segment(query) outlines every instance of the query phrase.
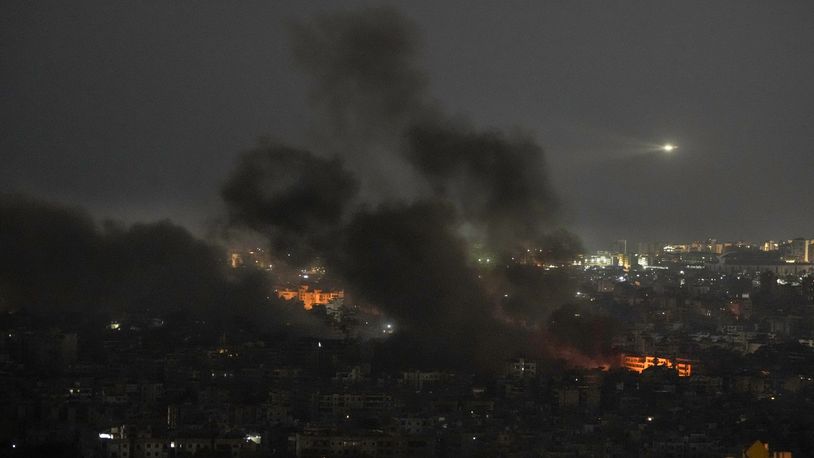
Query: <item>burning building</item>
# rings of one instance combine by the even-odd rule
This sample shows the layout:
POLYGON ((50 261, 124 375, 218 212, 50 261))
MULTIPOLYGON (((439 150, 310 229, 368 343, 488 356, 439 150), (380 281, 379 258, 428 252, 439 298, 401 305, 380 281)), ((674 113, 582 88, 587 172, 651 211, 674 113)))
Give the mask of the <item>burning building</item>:
POLYGON ((673 360, 664 357, 648 355, 644 356, 622 354, 620 357, 622 366, 631 371, 641 373, 648 368, 655 366, 663 366, 669 368, 675 369, 680 377, 688 377, 692 375, 692 365, 689 360, 677 358, 673 360))
POLYGON ((325 305, 338 299, 344 299, 344 290, 324 291, 320 289, 310 289, 309 285, 300 285, 297 290, 287 288, 283 289, 279 289, 275 291, 278 297, 287 300, 297 299, 303 302, 305 310, 311 310, 315 304, 325 305))

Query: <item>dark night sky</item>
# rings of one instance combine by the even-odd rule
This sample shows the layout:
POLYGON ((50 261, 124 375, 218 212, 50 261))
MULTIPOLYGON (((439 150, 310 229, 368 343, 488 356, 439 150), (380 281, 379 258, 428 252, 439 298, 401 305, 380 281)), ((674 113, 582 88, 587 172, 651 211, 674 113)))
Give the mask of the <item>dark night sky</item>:
MULTIPOLYGON (((595 249, 614 239, 755 238, 814 237, 814 26, 814 2, 806 1, 634 1, 516 2, 429 1, 399 2, 399 8, 417 23, 424 37, 423 55, 433 94, 452 112, 463 114, 482 126, 520 128, 533 134, 547 151, 554 182, 568 205, 572 227, 595 249), (653 147, 670 140, 681 146, 671 157, 651 151, 653 147)), ((16 191, 86 206, 99 216, 136 220, 169 218, 196 229, 221 212, 218 190, 239 153, 265 135, 308 145, 309 112, 305 80, 292 68, 285 23, 331 7, 338 2, 109 2, 58 2, 5 0, 0 5, 0 192, 16 191)), ((345 9, 365 3, 343 2, 345 9)))

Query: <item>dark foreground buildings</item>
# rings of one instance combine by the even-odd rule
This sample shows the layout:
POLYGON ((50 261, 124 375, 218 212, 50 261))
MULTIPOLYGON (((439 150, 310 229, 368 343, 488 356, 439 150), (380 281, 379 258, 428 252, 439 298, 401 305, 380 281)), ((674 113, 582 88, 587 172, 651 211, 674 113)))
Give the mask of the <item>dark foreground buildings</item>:
MULTIPOLYGON (((383 345, 399 326, 383 317, 369 316, 344 302, 312 306, 308 313, 325 323, 318 335, 301 335, 291 330, 265 332, 247 323, 212 323, 190 318, 146 316, 43 318, 21 312, 4 314, 0 323, 0 456, 78 456, 120 458, 297 456, 412 457, 504 456, 509 457, 670 457, 811 456, 814 451, 814 290, 810 274, 714 269, 672 257, 658 268, 560 266, 576 278, 574 300, 552 315, 548 331, 589 329, 580 339, 597 333, 596 322, 613 329, 603 357, 585 358, 580 351, 517 355, 490 372, 463 371, 448 367, 400 367, 383 345)), ((290 307, 303 308, 293 297, 290 307)))

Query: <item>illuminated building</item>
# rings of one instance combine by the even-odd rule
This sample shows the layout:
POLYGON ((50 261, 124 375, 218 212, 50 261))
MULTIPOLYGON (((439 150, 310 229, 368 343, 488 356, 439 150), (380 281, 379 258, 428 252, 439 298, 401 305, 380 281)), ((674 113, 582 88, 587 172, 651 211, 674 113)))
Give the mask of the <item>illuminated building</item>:
POLYGON ((718 242, 711 244, 711 248, 712 252, 719 255, 727 252, 735 248, 736 248, 736 244, 732 242, 718 242))
POLYGON ((675 363, 670 359, 662 357, 649 355, 645 356, 631 355, 621 354, 621 362, 622 366, 631 371, 641 373, 648 368, 655 366, 664 366, 668 368, 674 368, 680 377, 688 377, 692 375, 692 365, 690 361, 682 359, 675 359, 675 363))
POLYGON ((111 428, 98 434, 100 445, 101 456, 108 458, 129 457, 138 458, 145 457, 192 456, 196 455, 241 457, 242 456, 256 456, 262 439, 259 435, 220 434, 215 437, 193 434, 171 435, 154 435, 149 432, 130 433, 125 426, 111 428))
POLYGON ((308 285, 300 285, 297 290, 287 288, 275 291, 279 297, 288 300, 297 299, 302 301, 306 310, 311 310, 315 304, 326 305, 331 302, 338 299, 344 299, 344 290, 324 291, 320 289, 313 289, 312 291, 308 285))
POLYGON ((238 268, 243 265, 243 260, 240 254, 241 253, 233 252, 235 253, 231 253, 230 260, 230 266, 233 268, 238 268))
POLYGON ((658 242, 639 242, 638 245, 637 251, 640 255, 645 256, 652 259, 661 254, 663 250, 664 243, 658 242))
POLYGON ((770 240, 762 242, 761 247, 760 246, 761 251, 778 251, 780 248, 780 243, 779 243, 775 241, 770 240))
POLYGON ((678 244, 669 244, 671 245, 666 245, 663 247, 663 251, 667 253, 683 253, 688 251, 687 246, 688 245, 678 244))
POLYGON ((529 377, 535 377, 537 370, 537 366, 536 362, 530 361, 523 358, 518 358, 505 362, 505 372, 507 376, 518 378, 529 377))
POLYGON ((768 271, 773 273, 778 276, 807 274, 808 273, 814 272, 814 265, 802 262, 785 262, 778 257, 775 252, 753 251, 729 251, 717 257, 717 262, 713 261, 705 265, 710 271, 730 274, 744 272, 763 272, 768 271))
POLYGON ((629 264, 628 255, 623 253, 617 253, 613 255, 613 260, 612 264, 615 266, 619 266, 621 267, 628 268, 629 264))
POLYGON ((812 240, 809 240, 801 238, 797 238, 790 241, 789 246, 789 255, 785 257, 788 260, 792 260, 799 263, 809 263, 813 258, 811 250, 812 240))
POLYGON ((756 441, 744 451, 742 456, 745 458, 792 458, 792 453, 788 451, 770 451, 769 444, 764 442, 756 441))
POLYGON ((605 267, 613 265, 613 256, 609 252, 605 251, 598 251, 596 254, 587 256, 584 261, 584 265, 587 267, 591 267, 595 266, 600 267, 605 267))

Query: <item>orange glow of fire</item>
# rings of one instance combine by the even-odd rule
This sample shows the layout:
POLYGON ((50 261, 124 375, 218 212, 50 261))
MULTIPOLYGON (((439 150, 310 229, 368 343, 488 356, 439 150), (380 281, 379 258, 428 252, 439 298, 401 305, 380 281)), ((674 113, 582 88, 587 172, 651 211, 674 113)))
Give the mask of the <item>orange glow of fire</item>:
POLYGON ((648 368, 655 366, 663 366, 669 368, 675 369, 680 377, 688 377, 692 375, 692 365, 689 361, 681 359, 676 359, 675 362, 667 358, 649 355, 643 356, 621 354, 621 362, 622 366, 631 371, 641 373, 648 368))
POLYGON ((598 368, 604 371, 608 371, 612 366, 613 358, 598 358, 587 355, 571 347, 562 345, 559 345, 549 350, 557 358, 567 361, 571 366, 589 369, 594 369, 598 368))
POLYGON ((298 299, 303 302, 304 310, 311 310, 315 304, 325 305, 334 300, 344 298, 344 290, 330 291, 324 291, 320 289, 312 289, 307 285, 300 285, 297 290, 289 289, 279 289, 275 291, 279 298, 286 300, 298 299))

